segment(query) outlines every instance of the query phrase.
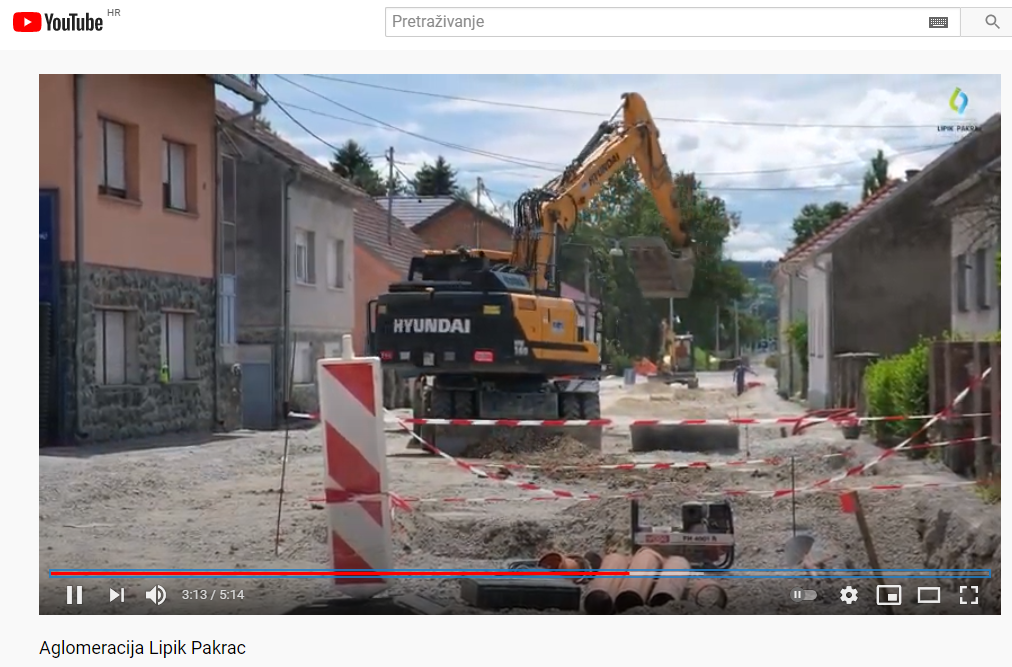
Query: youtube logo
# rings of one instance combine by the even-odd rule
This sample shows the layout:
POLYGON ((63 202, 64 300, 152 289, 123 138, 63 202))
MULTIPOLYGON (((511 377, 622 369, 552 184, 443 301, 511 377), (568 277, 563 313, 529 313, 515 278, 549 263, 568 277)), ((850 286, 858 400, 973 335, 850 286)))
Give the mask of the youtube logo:
POLYGON ((15 32, 38 32, 42 30, 42 14, 37 12, 15 12, 13 15, 13 28, 15 32))

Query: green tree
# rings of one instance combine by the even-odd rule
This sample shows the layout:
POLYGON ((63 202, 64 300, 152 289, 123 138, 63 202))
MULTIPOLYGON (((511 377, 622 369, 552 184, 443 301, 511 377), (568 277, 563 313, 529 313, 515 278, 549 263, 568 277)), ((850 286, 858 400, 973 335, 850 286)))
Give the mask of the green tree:
POLYGON ((806 204, 795 218, 792 224, 794 235, 793 245, 796 247, 818 234, 831 224, 849 211, 849 206, 836 200, 823 205, 815 204, 806 204))
MULTIPOLYGON (((668 314, 667 299, 648 300, 643 297, 626 257, 615 257, 609 252, 618 240, 639 235, 669 237, 652 195, 643 185, 635 166, 630 164, 610 179, 595 199, 581 212, 578 224, 563 238, 559 258, 560 280, 582 289, 585 253, 591 252, 592 293, 603 301, 604 330, 609 349, 634 356, 655 356, 659 347, 660 323, 668 314)), ((715 318, 718 303, 726 306, 721 316, 727 332, 733 332, 733 316, 728 306, 745 295, 748 284, 737 265, 724 257, 724 245, 729 235, 739 224, 739 215, 728 210, 723 199, 709 195, 694 175, 682 173, 676 177, 685 225, 692 233, 695 245, 696 272, 692 296, 674 303, 681 330, 693 333, 700 347, 712 347, 716 326, 715 318)))
POLYGON ((411 192, 411 187, 399 174, 395 172, 392 178, 388 178, 384 179, 383 192, 382 194, 392 194, 396 196, 410 194, 411 192))
POLYGON ((350 138, 335 152, 331 164, 331 169, 336 173, 351 181, 355 185, 363 190, 371 196, 378 196, 386 193, 386 182, 377 171, 372 160, 363 146, 350 138))
POLYGON ((460 189, 456 183, 457 173, 446 160, 443 156, 438 156, 434 164, 424 163, 416 173, 413 183, 414 193, 419 196, 460 196, 460 189))
POLYGON ((862 190, 862 200, 867 200, 888 183, 888 173, 889 163, 882 150, 879 150, 874 158, 865 174, 862 190))

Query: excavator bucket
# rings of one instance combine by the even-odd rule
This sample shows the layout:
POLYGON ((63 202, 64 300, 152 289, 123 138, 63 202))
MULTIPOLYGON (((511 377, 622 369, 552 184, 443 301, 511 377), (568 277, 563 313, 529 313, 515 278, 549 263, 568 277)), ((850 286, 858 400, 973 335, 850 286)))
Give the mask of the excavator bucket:
POLYGON ((635 277, 645 298, 671 298, 678 299, 687 298, 690 294, 694 279, 695 261, 693 251, 687 248, 672 252, 662 237, 640 236, 626 238, 623 243, 624 251, 630 262, 635 277))

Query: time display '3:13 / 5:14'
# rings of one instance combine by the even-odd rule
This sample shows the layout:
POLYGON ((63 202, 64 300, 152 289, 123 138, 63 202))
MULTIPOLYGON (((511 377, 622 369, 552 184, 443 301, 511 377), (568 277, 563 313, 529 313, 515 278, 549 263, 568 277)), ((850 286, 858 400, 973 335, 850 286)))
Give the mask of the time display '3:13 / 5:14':
POLYGON ((220 600, 224 601, 233 600, 240 600, 244 599, 244 592, 240 589, 190 589, 188 590, 183 590, 181 596, 183 600, 194 600, 207 601, 220 600))

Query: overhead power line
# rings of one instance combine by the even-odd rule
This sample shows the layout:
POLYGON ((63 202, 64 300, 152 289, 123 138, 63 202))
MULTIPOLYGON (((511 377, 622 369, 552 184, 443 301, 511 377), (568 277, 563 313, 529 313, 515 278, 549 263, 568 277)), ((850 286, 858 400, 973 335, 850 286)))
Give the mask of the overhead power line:
MULTIPOLYGON (((776 174, 845 167, 866 163, 871 157, 863 159, 788 167, 753 170, 701 172, 695 172, 697 176, 704 177, 746 176, 776 174)), ((373 123, 353 120, 293 103, 271 99, 275 104, 328 119, 370 127, 397 131, 430 143, 447 147, 446 142, 402 129, 380 121, 373 123)), ((462 146, 453 149, 498 160, 506 157, 511 165, 556 173, 565 169, 565 165, 555 164, 553 169, 547 169, 542 165, 552 165, 546 161, 535 166, 530 159, 494 153, 480 149, 462 146)), ((947 148, 951 143, 921 145, 886 155, 887 160, 947 148)), ((471 173, 496 173, 526 177, 531 175, 505 169, 491 168, 487 170, 467 169, 471 173)), ((304 89, 326 99, 323 95, 305 88, 304 89)), ((352 113, 359 113, 347 107, 352 113)), ((402 163, 406 166, 418 166, 402 163)))
MULTIPOLYGON (((552 107, 462 96, 407 89, 346 79, 330 75, 306 74, 305 77, 392 92, 455 101, 459 101, 507 108, 609 118, 613 112, 602 112, 552 107)), ((704 119, 655 116, 655 121, 671 122, 688 124, 776 128, 873 129, 893 129, 934 128, 936 124, 848 124, 756 121, 704 119)))

